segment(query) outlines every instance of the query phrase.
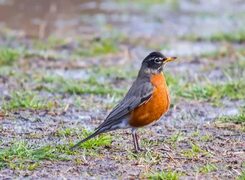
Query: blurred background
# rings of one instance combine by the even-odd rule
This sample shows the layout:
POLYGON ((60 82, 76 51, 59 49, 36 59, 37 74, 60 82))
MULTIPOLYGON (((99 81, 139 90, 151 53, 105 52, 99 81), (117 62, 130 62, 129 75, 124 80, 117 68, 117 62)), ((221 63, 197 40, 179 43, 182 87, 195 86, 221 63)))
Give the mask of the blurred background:
MULTIPOLYGON (((49 41, 63 41, 60 45, 68 46, 62 50, 70 48, 71 52, 82 50, 82 41, 93 40, 100 40, 109 39, 108 44, 113 43, 114 47, 112 49, 108 48, 108 51, 122 51, 126 49, 133 50, 136 48, 147 49, 171 50, 184 55, 205 53, 207 51, 214 51, 221 45, 217 42, 224 41, 231 41, 235 43, 241 43, 244 39, 244 2, 240 0, 229 1, 213 0, 208 3, 201 0, 156 0, 150 1, 142 0, 135 2, 125 0, 107 1, 85 1, 73 0, 69 1, 61 0, 49 0, 42 1, 24 0, 20 2, 13 0, 1 0, 0 9, 0 25, 2 34, 8 37, 12 35, 24 39, 52 39, 49 41)), ((56 47, 50 48, 47 47, 48 51, 56 47)))
POLYGON ((119 177, 140 178, 144 179, 161 170, 174 171, 173 176, 180 177, 231 179, 240 176, 244 178, 244 168, 245 76, 245 0, 136 0, 0 0, 0 116, 1 154, 6 158, 0 158, 0 177, 39 176, 52 178, 52 174, 67 178, 67 173, 74 176, 112 178, 119 177), (91 130, 101 122, 116 103, 121 99, 136 77, 143 58, 151 51, 160 51, 167 56, 177 56, 179 60, 166 66, 164 71, 170 91, 172 102, 170 111, 159 123, 145 131, 141 130, 143 146, 150 148, 148 152, 140 156, 132 155, 131 139, 121 132, 112 136, 106 136, 109 140, 93 143, 82 151, 86 158, 80 156, 81 152, 71 154, 67 147, 87 134, 82 129, 91 130), (166 144, 172 149, 170 161, 160 148, 166 144), (40 150, 35 148, 42 148, 42 157, 31 157, 36 153, 40 154, 40 150), (15 149, 27 152, 24 156, 15 149), (60 160, 68 154, 67 161, 60 160), (172 157, 177 157, 177 161, 171 161, 172 157), (114 152, 111 147, 118 147, 114 152), (55 158, 55 163, 48 163, 55 158), (133 167, 129 171, 126 167, 133 167))

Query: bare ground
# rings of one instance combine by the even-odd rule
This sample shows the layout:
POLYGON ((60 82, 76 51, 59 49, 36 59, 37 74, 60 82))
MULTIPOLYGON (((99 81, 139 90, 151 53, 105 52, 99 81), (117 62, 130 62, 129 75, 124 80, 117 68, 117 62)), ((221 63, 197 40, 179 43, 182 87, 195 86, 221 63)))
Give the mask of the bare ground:
MULTIPOLYGON (((214 8, 211 10, 206 7, 206 3, 201 1, 195 2, 185 1, 176 5, 172 4, 154 5, 148 9, 143 6, 131 6, 123 9, 119 8, 124 5, 108 1, 97 7, 81 19, 77 14, 69 18, 77 21, 78 27, 68 29, 70 37, 64 37, 61 29, 55 30, 60 38, 67 39, 63 45, 58 44, 43 51, 37 48, 33 40, 17 34, 11 39, 6 32, 2 33, 1 44, 10 47, 25 47, 28 52, 21 56, 11 67, 1 71, 0 80, 0 90, 2 110, 0 116, 1 155, 3 151, 16 142, 23 141, 27 142, 31 149, 45 146, 68 145, 78 140, 77 134, 56 136, 62 130, 71 129, 77 132, 87 129, 91 130, 102 122, 111 109, 127 90, 135 77, 143 57, 149 52, 156 49, 161 50, 170 55, 175 55, 179 56, 179 61, 166 67, 164 71, 170 77, 169 84, 171 92, 172 102, 170 111, 155 125, 139 130, 141 144, 145 151, 139 154, 134 154, 130 130, 123 130, 110 133, 112 140, 112 144, 86 149, 80 148, 74 153, 61 151, 58 156, 64 156, 66 160, 56 159, 43 159, 38 162, 38 167, 31 169, 10 166, 16 163, 14 158, 10 162, 6 162, 2 156, 0 161, 7 163, 0 167, 0 179, 17 178, 27 178, 34 179, 38 178, 51 179, 61 178, 78 179, 146 179, 153 173, 164 171, 172 171, 180 173, 180 179, 236 179, 244 172, 245 150, 244 124, 230 123, 221 123, 216 118, 226 115, 236 115, 245 104, 244 98, 232 99, 228 97, 222 97, 215 103, 209 96, 202 98, 190 98, 178 92, 188 90, 179 84, 185 82, 187 86, 195 84, 199 86, 210 83, 226 83, 240 79, 244 79, 244 69, 237 66, 233 67, 244 53, 244 42, 215 42, 203 40, 193 41, 189 39, 183 39, 183 35, 192 34, 199 35, 216 33, 222 31, 221 24, 229 33, 234 31, 232 24, 236 24, 238 29, 243 21, 240 14, 245 9, 242 0, 232 4, 232 8, 230 3, 218 1, 211 6, 222 8, 227 15, 220 16, 220 11, 214 8), (119 51, 114 51, 104 54, 74 56, 74 52, 81 47, 78 43, 90 41, 86 37, 99 38, 107 37, 110 32, 110 26, 116 29, 116 35, 123 39, 116 40, 119 51), (29 107, 4 110, 4 104, 10 102, 15 91, 28 91, 35 92, 37 96, 53 102, 52 107, 39 110, 29 107), (66 79, 77 80, 86 80, 92 77, 114 91, 101 94, 101 91, 74 93, 67 91, 57 79, 48 82, 51 76, 59 76, 66 79), (158 14, 160 8, 167 8, 165 13, 158 14), (176 78, 178 85, 171 85, 176 78), (94 29, 89 34, 87 29, 94 29), (87 19, 94 18, 92 23, 87 19), (236 13, 229 10, 236 9, 236 13), (212 53, 217 51, 218 55, 212 53)), ((94 82, 88 81, 89 88, 94 88, 94 82)), ((244 62, 244 57, 239 62, 244 62)))

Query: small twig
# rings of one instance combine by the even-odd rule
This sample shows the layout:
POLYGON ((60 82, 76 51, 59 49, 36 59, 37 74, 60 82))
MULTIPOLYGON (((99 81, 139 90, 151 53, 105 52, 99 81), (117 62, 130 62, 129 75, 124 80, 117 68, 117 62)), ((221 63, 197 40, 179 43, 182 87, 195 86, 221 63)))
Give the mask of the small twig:
POLYGON ((167 151, 166 153, 171 160, 177 164, 180 165, 179 161, 175 160, 176 159, 178 158, 173 158, 167 151))
POLYGON ((32 121, 30 119, 25 117, 21 115, 19 115, 19 118, 25 121, 32 121))
MULTIPOLYGON (((174 157, 174 159, 188 160, 192 160, 192 158, 180 157, 174 157)), ((162 156, 165 158, 169 158, 169 156, 162 156)))
POLYGON ((68 108, 69 108, 70 104, 67 104, 64 109, 63 112, 63 113, 67 112, 68 108))

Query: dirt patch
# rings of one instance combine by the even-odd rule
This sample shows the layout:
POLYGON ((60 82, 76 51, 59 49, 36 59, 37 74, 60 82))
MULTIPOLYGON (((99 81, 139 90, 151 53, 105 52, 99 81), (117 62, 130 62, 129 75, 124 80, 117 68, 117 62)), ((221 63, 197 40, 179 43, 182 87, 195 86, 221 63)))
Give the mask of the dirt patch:
POLYGON ((244 116, 245 99, 244 95, 245 59, 243 32, 239 34, 239 38, 232 36, 237 28, 242 32, 244 4, 240 1, 233 3, 216 1, 208 5, 203 1, 156 1, 149 3, 143 0, 129 5, 126 1, 70 1, 69 3, 54 1, 47 3, 25 1, 21 3, 8 4, 8 0, 0 4, 2 22, 1 26, 7 28, 1 35, 0 66, 0 130, 1 139, 0 150, 0 178, 55 178, 60 177, 89 179, 93 178, 108 179, 144 179, 166 175, 182 179, 235 179, 240 176, 244 178, 245 147, 244 116), (167 65, 164 70, 171 94, 172 103, 170 111, 155 125, 139 130, 141 145, 146 151, 135 155, 129 130, 120 130, 100 137, 74 152, 69 151, 70 146, 86 135, 102 122, 111 109, 124 95, 136 76, 142 60, 152 50, 161 50, 165 55, 177 55, 180 61, 167 65), (35 12, 31 8, 27 11, 23 10, 20 22, 27 22, 20 25, 15 20, 15 13, 26 7, 37 8, 35 12), (44 9, 49 11, 46 18, 39 15, 44 9), (222 119, 239 119, 236 121, 223 122, 222 119), (25 2, 31 6, 24 6, 25 2))

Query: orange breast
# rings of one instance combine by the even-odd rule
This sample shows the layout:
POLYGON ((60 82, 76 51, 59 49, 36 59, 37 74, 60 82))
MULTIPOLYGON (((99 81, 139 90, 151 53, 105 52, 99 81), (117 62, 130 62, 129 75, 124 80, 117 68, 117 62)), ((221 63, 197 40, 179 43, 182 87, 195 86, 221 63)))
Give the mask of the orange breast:
POLYGON ((170 102, 169 94, 166 82, 163 74, 156 74, 158 75, 153 75, 151 78, 151 83, 153 84, 154 88, 153 94, 149 101, 136 108, 131 114, 129 124, 134 127, 140 127, 145 126, 152 123, 160 118, 163 114, 167 112, 169 108, 170 102))

